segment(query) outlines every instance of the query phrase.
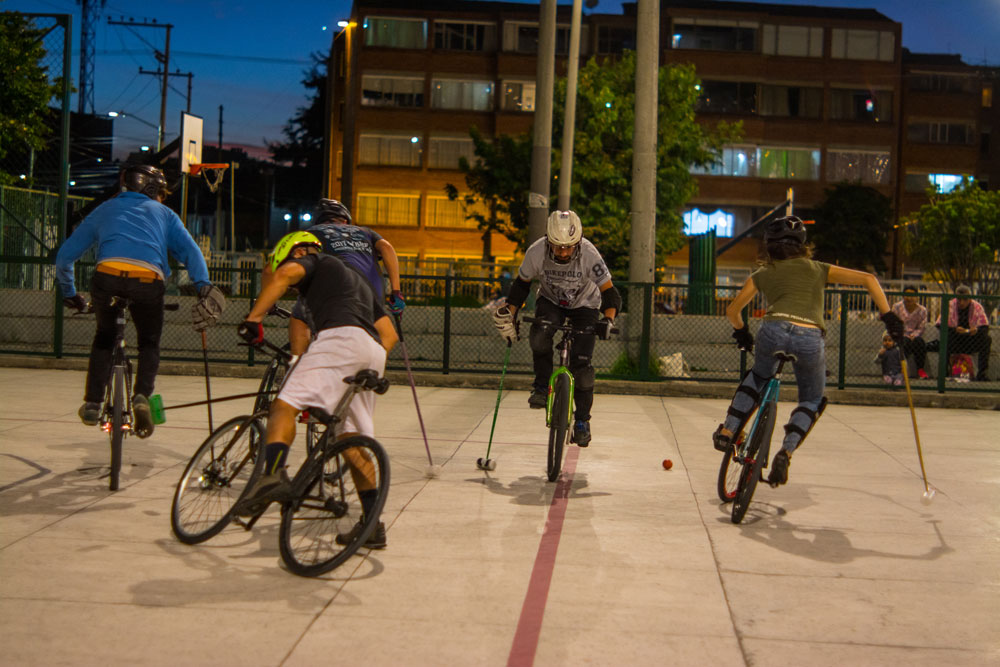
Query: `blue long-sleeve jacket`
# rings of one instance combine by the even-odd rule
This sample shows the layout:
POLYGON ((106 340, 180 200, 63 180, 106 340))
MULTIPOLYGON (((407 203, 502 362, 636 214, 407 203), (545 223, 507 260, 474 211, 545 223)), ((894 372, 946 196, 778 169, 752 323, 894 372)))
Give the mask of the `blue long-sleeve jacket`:
POLYGON ((148 267, 159 272, 165 278, 169 277, 168 251, 185 266, 193 283, 199 288, 210 284, 207 267, 200 249, 176 214, 166 206, 140 193, 127 191, 101 204, 82 222, 60 248, 55 259, 57 280, 65 297, 73 297, 75 292, 73 265, 82 255, 96 246, 96 262, 118 260, 148 267))

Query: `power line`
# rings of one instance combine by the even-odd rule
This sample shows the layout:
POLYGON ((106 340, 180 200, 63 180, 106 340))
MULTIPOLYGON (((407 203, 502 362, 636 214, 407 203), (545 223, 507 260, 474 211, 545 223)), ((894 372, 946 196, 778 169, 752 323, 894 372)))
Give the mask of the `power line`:
MULTIPOLYGON (((189 57, 231 61, 240 61, 290 65, 311 65, 314 60, 308 59, 270 58, 264 57, 189 51, 173 50, 171 54, 189 57)), ((147 52, 128 49, 115 50, 107 49, 97 53, 101 55, 130 55, 143 54, 147 52)))

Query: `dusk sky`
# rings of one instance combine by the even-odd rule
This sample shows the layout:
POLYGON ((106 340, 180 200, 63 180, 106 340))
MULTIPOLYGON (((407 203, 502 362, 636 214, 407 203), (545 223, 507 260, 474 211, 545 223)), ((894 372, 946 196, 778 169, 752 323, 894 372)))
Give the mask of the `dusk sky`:
MULTIPOLYGON (((162 49, 164 31, 107 25, 108 18, 156 19, 157 23, 172 23, 170 71, 193 72, 192 113, 204 117, 205 143, 217 143, 219 104, 224 106, 224 142, 262 147, 269 141, 281 141, 283 124, 308 100, 301 81, 314 53, 326 52, 337 29, 336 22, 350 15, 351 0, 297 0, 282 3, 271 0, 161 0, 155 3, 128 3, 123 0, 108 0, 96 30, 95 112, 124 111, 154 125, 159 117, 159 85, 157 77, 139 74, 139 69, 155 70, 157 65, 148 42, 162 49)), ((774 3, 875 9, 903 25, 903 46, 915 52, 959 53, 967 63, 1000 65, 1000 0, 770 0, 774 3)), ((0 0, 0 10, 36 13, 69 13, 74 15, 74 82, 78 76, 80 9, 76 0, 0 0)), ((116 155, 136 148, 143 143, 155 144, 155 129, 129 118, 116 120, 116 155)), ((177 136, 180 112, 186 105, 186 78, 173 78, 166 119, 166 140, 177 136)), ((601 0, 594 12, 621 13, 621 0, 601 0)), ((75 96, 71 108, 78 109, 75 96)))

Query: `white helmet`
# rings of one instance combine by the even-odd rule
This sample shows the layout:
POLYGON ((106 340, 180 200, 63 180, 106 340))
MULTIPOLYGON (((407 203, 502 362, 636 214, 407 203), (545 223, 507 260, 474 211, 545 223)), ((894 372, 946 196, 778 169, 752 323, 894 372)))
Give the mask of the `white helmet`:
POLYGON ((551 213, 548 218, 546 234, 548 242, 554 246, 563 247, 574 246, 580 243, 582 236, 582 226, 579 216, 571 210, 561 211, 557 210, 551 213))

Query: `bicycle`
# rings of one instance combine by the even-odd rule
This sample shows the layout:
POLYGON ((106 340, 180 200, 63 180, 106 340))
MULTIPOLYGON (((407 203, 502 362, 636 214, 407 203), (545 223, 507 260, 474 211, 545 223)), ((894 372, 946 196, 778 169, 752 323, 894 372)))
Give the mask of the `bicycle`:
MULTIPOLYGON (((559 353, 559 364, 550 375, 546 407, 546 426, 549 430, 547 457, 547 477, 550 482, 556 481, 561 470, 563 452, 569 437, 569 424, 571 420, 574 403, 575 380, 568 366, 573 340, 576 335, 593 334, 593 328, 576 329, 570 324, 559 324, 536 317, 524 317, 524 321, 530 323, 538 323, 561 332, 563 336, 555 348, 559 353)), ((618 328, 612 328, 610 333, 618 333, 618 328)))
MULTIPOLYGON (((281 349, 282 353, 273 355, 262 377, 252 411, 253 414, 269 409, 271 400, 281 386, 290 367, 291 357, 289 344, 285 344, 281 349)), ((291 317, 291 311, 277 306, 270 313, 287 320, 291 317)))
POLYGON ((762 478, 762 469, 767 467, 771 440, 775 424, 780 385, 780 378, 785 362, 796 362, 796 356, 780 351, 773 356, 779 361, 774 375, 765 386, 757 412, 749 431, 741 431, 734 439, 734 443, 730 450, 724 454, 718 477, 717 490, 720 499, 725 503, 732 502, 731 523, 738 524, 744 518, 758 483, 762 478))
MULTIPOLYGON (((115 309, 116 331, 112 349, 111 369, 106 387, 99 423, 101 429, 109 434, 111 453, 109 477, 109 490, 114 491, 119 490, 123 444, 125 436, 133 433, 132 389, 133 371, 131 359, 126 354, 125 326, 128 320, 128 310, 131 303, 129 299, 113 295, 109 305, 115 309)), ((79 310, 76 314, 88 314, 93 312, 92 304, 87 304, 87 308, 79 310)), ((179 304, 164 304, 164 310, 178 310, 179 304)))
MULTIPOLYGON (((310 417, 325 427, 291 481, 290 499, 282 503, 279 533, 279 548, 283 561, 291 572, 301 576, 319 576, 339 566, 364 545, 375 530, 388 493, 389 473, 388 454, 375 439, 358 434, 339 441, 335 438, 336 425, 344 420, 355 393, 372 390, 381 395, 388 389, 388 381, 369 368, 343 380, 351 386, 330 415, 318 408, 310 408, 310 417), (363 512, 359 491, 377 490, 370 513, 363 512)), ((232 521, 249 531, 267 508, 248 518, 234 516, 233 509, 263 470, 262 449, 267 412, 259 412, 252 415, 235 418, 219 427, 202 445, 189 462, 177 484, 171 516, 174 533, 184 543, 195 544, 216 535, 232 521), (216 443, 224 443, 217 454, 215 450, 216 443)), ((280 356, 288 353, 265 340, 260 345, 280 356)))

